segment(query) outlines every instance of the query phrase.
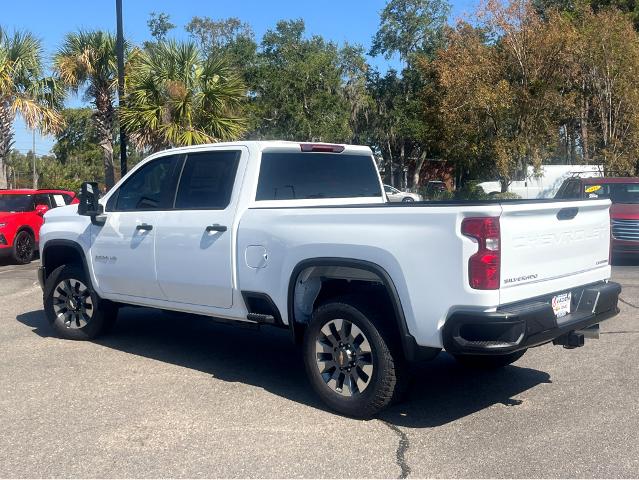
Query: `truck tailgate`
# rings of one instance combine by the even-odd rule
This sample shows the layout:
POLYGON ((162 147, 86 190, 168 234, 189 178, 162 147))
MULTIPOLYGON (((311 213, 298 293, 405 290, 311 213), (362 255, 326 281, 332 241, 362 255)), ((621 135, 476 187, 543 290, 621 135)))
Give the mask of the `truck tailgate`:
POLYGON ((500 221, 502 258, 501 271, 500 303, 504 304, 551 293, 606 279, 610 277, 609 256, 610 234, 609 200, 586 200, 588 201, 557 202, 503 203, 500 221))

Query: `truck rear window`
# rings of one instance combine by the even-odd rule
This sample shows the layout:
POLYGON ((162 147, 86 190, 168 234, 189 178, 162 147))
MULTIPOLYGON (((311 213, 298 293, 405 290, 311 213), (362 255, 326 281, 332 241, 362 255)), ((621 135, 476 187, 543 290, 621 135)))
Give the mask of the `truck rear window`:
POLYGON ((319 199, 328 198, 381 197, 380 183, 372 157, 364 155, 322 153, 264 152, 262 156, 256 199, 262 200, 319 199))

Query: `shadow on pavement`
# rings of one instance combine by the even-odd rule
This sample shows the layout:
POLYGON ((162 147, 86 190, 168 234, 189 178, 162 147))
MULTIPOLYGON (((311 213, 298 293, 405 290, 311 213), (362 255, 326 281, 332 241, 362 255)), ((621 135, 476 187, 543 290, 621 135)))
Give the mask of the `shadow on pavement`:
MULTIPOLYGON (((165 314, 158 310, 139 308, 123 308, 117 323, 109 335, 99 339, 96 343, 117 350, 205 372, 220 380, 254 385, 285 398, 320 409, 326 409, 312 391, 307 381, 300 352, 291 342, 288 330, 269 328, 257 329, 218 324, 204 317, 165 314)), ((416 369, 414 384, 405 401, 384 412, 380 418, 395 425, 410 427, 431 427, 445 424, 496 404, 515 406, 519 403, 512 398, 540 383, 550 383, 549 374, 532 369, 512 366, 493 372, 475 372, 461 368, 448 354, 440 354, 437 359, 416 369)), ((34 333, 44 337, 54 336, 41 310, 20 314, 16 320, 34 329, 34 333)))
POLYGON ((15 263, 8 254, 4 253, 0 256, 0 267, 7 266, 16 265, 15 263))
MULTIPOLYGON (((0 267, 8 266, 19 267, 25 266, 17 263, 13 260, 10 254, 6 252, 2 252, 0 255, 0 267)), ((34 252, 33 258, 27 265, 33 264, 33 262, 37 262, 39 259, 39 254, 36 252, 34 252)))

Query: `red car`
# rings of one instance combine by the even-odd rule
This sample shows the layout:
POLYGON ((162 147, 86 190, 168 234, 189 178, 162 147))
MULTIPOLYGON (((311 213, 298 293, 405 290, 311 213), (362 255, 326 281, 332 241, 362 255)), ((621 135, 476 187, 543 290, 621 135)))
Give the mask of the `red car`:
POLYGON ((8 255, 18 264, 28 263, 31 259, 39 241, 39 231, 43 221, 43 216, 49 209, 78 202, 75 192, 60 190, 0 190, 0 255, 8 255))
POLYGON ((611 210, 612 236, 612 253, 617 254, 632 254, 639 255, 639 177, 611 177, 607 178, 572 178, 564 181, 555 198, 573 199, 604 198, 610 198, 612 202, 611 210))

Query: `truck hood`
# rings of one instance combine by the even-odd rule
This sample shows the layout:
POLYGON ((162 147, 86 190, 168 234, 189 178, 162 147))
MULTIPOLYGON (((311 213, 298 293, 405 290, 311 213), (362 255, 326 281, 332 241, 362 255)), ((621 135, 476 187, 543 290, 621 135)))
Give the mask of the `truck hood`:
POLYGON ((613 203, 610 210, 611 218, 616 219, 639 220, 639 204, 631 204, 613 203))

